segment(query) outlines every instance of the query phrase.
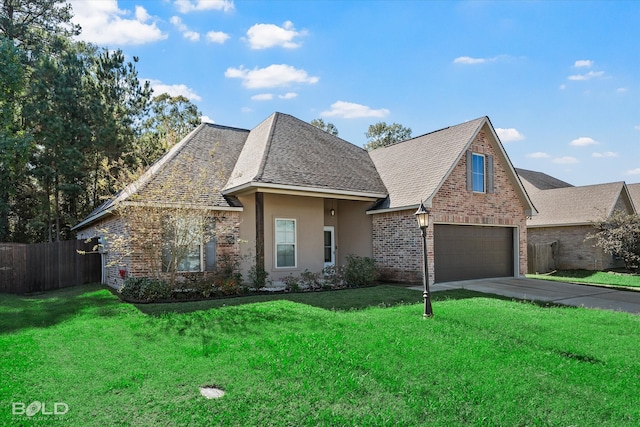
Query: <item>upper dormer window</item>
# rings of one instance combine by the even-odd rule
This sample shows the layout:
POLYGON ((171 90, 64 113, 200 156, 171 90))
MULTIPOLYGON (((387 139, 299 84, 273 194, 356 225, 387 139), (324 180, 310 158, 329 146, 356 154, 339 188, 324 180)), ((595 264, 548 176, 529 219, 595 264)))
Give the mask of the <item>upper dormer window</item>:
POLYGON ((475 153, 471 151, 467 151, 467 178, 467 190, 477 193, 492 193, 495 191, 494 186, 494 159, 492 155, 475 153))
POLYGON ((485 156, 481 154, 473 153, 472 156, 472 191, 477 192, 484 193, 486 188, 485 183, 486 168, 485 165, 485 156))

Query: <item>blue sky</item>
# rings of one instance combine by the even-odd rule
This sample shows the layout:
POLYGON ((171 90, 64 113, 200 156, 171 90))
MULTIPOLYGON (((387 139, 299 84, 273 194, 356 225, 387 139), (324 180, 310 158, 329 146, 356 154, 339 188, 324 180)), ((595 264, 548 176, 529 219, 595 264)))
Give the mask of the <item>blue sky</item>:
POLYGON ((484 116, 489 116, 514 166, 544 172, 578 186, 616 181, 640 182, 640 1, 463 1, 354 1, 94 0, 73 0, 75 19, 83 28, 82 39, 138 57, 139 77, 149 80, 157 93, 184 94, 199 107, 206 119, 222 125, 251 129, 276 110, 309 121, 317 117, 336 125, 340 137, 361 147, 368 125, 381 121, 409 126, 415 136, 484 116))

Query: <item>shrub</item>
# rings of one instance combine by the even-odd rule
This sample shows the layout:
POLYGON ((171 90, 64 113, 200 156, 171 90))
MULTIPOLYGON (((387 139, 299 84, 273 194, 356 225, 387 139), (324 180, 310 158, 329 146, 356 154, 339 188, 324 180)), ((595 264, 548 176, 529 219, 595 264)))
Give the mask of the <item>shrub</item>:
POLYGON ((300 290, 300 285, 299 278, 292 275, 290 275, 283 278, 282 281, 283 282, 285 286, 285 290, 291 292, 296 292, 300 290))
POLYGON ((640 215, 636 214, 630 214, 617 210, 608 218, 595 224, 596 232, 587 236, 586 239, 595 239, 595 245, 601 248, 606 252, 622 259, 625 264, 626 269, 631 271, 636 270, 640 270, 640 215))
POLYGON ((241 282, 242 275, 238 272, 239 270, 239 264, 240 260, 236 257, 226 254, 220 257, 220 261, 216 269, 216 280, 221 282, 227 279, 234 279, 239 282, 241 282))
POLYGON ((335 266, 326 266, 322 272, 323 276, 322 287, 326 289, 330 289, 342 287, 344 284, 343 273, 343 269, 335 266))
POLYGON ((267 279, 269 275, 267 271, 262 268, 258 268, 255 264, 249 270, 248 275, 249 283, 256 291, 264 288, 267 284, 271 284, 271 280, 267 279))
POLYGON ((119 293, 126 299, 142 301, 149 301, 170 299, 172 295, 172 289, 169 283, 162 280, 153 279, 146 277, 128 277, 119 290, 119 293))
POLYGON ((375 264, 375 260, 368 257, 362 257, 354 255, 347 255, 347 260, 343 274, 346 286, 351 287, 367 286, 375 282, 379 276, 379 272, 375 264))
POLYGON ((203 297, 208 298, 212 296, 216 293, 217 289, 214 278, 210 274, 204 273, 189 273, 184 275, 186 288, 193 291, 198 295, 203 297))
POLYGON ((226 296, 237 295, 244 293, 244 290, 241 285, 239 281, 235 278, 231 277, 223 280, 219 282, 219 288, 222 294, 226 296))
POLYGON ((315 290, 320 289, 322 285, 320 279, 320 273, 312 273, 306 269, 300 276, 300 286, 308 290, 315 290))

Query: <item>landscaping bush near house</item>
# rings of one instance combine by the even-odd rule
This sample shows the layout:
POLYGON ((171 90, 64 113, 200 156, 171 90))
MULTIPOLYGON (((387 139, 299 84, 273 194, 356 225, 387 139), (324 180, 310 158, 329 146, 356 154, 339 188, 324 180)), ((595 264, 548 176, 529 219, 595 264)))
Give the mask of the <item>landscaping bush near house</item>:
POLYGON ((268 277, 269 275, 267 271, 261 268, 256 265, 252 265, 248 272, 248 276, 249 284, 257 291, 263 288, 272 283, 268 277))
POLYGON ((380 275, 374 259, 367 257, 362 257, 354 255, 348 255, 346 264, 343 270, 343 275, 346 286, 351 287, 367 286, 372 284, 378 279, 380 275))
POLYGON ((165 300, 171 298, 173 291, 169 283, 161 280, 153 279, 146 277, 128 277, 118 292, 127 300, 146 301, 165 300))

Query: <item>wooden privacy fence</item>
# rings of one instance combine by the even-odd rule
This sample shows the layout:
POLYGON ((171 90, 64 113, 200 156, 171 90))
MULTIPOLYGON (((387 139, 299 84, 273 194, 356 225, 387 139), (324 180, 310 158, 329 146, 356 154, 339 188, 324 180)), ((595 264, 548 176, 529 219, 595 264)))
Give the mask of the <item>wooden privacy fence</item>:
POLYGON ((30 244, 0 243, 0 293, 9 293, 20 294, 57 289, 82 284, 101 281, 102 266, 101 255, 97 253, 78 254, 77 250, 91 252, 96 244, 97 240, 86 242, 82 240, 73 240, 48 243, 30 244))
POLYGON ((556 269, 556 262, 558 251, 558 241, 546 243, 528 243, 527 247, 528 267, 528 271, 531 275, 535 273, 542 274, 547 273, 556 269))

